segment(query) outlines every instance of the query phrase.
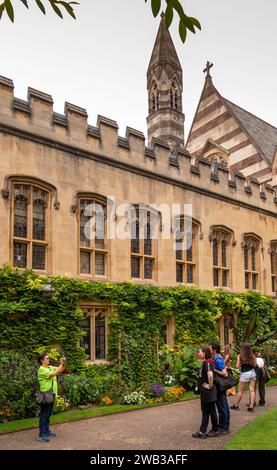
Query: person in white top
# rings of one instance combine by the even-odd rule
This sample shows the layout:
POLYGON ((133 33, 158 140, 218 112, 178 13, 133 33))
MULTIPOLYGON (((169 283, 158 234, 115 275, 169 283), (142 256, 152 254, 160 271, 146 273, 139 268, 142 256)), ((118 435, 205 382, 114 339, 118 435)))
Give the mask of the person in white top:
MULTIPOLYGON (((265 403, 265 385, 266 381, 265 366, 265 362, 263 358, 261 357, 261 353, 256 351, 255 355, 256 357, 256 361, 258 369, 258 373, 256 373, 257 377, 257 381, 255 387, 255 392, 256 390, 256 386, 258 382, 259 398, 259 405, 264 407, 265 403)), ((246 406, 250 406, 249 404, 246 406)))

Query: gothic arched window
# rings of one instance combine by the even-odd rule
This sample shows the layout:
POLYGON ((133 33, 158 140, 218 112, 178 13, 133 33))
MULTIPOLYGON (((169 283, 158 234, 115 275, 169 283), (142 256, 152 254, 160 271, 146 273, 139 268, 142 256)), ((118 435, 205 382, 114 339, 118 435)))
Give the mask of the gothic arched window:
POLYGON ((276 295, 277 293, 277 241, 272 241, 270 245, 270 249, 271 267, 271 275, 272 293, 273 291, 276 295))
POLYGON ((245 235, 243 244, 244 260, 245 282, 245 289, 257 289, 259 285, 259 265, 260 267, 259 259, 260 253, 261 243, 259 239, 253 235, 245 235))
POLYGON ((12 191, 13 197, 13 206, 12 210, 13 214, 13 265, 22 268, 30 268, 40 270, 46 270, 46 253, 48 245, 48 236, 47 223, 49 216, 49 191, 34 184, 28 184, 29 183, 13 183, 12 191))
POLYGON ((158 214, 146 209, 139 207, 136 207, 135 215, 131 221, 131 278, 153 279, 155 267, 155 246, 154 235, 156 231, 158 219, 158 214))
POLYGON ((79 198, 79 239, 80 259, 79 266, 80 274, 86 274, 99 276, 103 276, 107 275, 107 257, 108 253, 107 244, 106 211, 106 203, 95 198, 79 198))
POLYGON ((83 307, 85 316, 83 323, 83 327, 85 331, 85 335, 80 342, 80 346, 84 348, 87 355, 87 360, 94 362, 106 362, 108 354, 108 317, 110 313, 110 307, 94 306, 89 306, 87 307, 83 307))
POLYGON ((197 237, 198 227, 196 223, 192 223, 187 221, 180 217, 179 222, 179 227, 176 233, 176 282, 184 283, 189 284, 196 283, 196 272, 197 242, 197 237))
POLYGON ((213 255, 213 285, 216 287, 230 287, 231 279, 230 246, 231 246, 231 235, 226 228, 226 232, 223 228, 213 228, 211 236, 213 255))

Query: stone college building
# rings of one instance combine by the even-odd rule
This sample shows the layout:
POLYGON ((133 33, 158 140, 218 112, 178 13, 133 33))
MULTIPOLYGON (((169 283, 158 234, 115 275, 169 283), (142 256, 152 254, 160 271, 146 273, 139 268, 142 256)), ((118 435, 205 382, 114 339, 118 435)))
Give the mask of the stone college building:
MULTIPOLYGON (((20 268, 31 268, 39 274, 69 275, 81 279, 120 282, 132 279, 136 282, 162 286, 195 285, 202 289, 224 289, 231 292, 242 292, 248 289, 256 289, 270 296, 276 296, 277 280, 277 129, 222 96, 213 83, 211 75, 212 64, 208 63, 205 70, 205 83, 186 143, 184 139, 184 117, 182 103, 182 69, 173 43, 162 16, 147 73, 148 103, 148 146, 143 132, 127 127, 125 136, 119 136, 117 122, 99 115, 96 126, 88 124, 87 110, 66 102, 64 115, 54 112, 52 95, 29 88, 27 101, 14 97, 13 80, 0 76, 0 266, 8 262, 20 268), (109 210, 113 200, 117 208, 130 203, 134 209, 130 224, 133 228, 131 238, 109 236, 107 224, 108 214, 116 229, 123 213, 109 210), (173 223, 169 230, 170 236, 163 236, 167 228, 160 205, 191 207, 191 230, 183 230, 188 218, 184 212, 178 215, 179 231, 174 233, 173 223), (96 236, 88 238, 86 228, 92 214, 87 212, 87 207, 100 207, 98 229, 96 236), (145 224, 144 237, 140 236, 139 208, 142 204, 145 224), (157 237, 152 237, 150 219, 155 221, 157 237)), ((92 304, 87 310, 90 316, 108 315, 110 308, 92 304)))

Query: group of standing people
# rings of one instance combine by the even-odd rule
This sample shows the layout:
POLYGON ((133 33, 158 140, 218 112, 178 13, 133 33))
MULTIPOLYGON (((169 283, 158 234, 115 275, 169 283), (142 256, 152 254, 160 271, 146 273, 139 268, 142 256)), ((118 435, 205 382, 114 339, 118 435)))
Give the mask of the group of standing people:
MULTIPOLYGON (((198 357, 203 360, 199 375, 199 389, 201 401, 202 420, 199 430, 191 435, 196 438, 215 437, 229 433, 230 429, 230 408, 233 410, 239 410, 239 405, 248 382, 249 386, 249 402, 247 405, 247 410, 253 413, 255 404, 255 390, 258 379, 259 389, 259 403, 262 407, 265 403, 265 390, 266 376, 264 360, 257 354, 257 358, 254 354, 249 343, 242 344, 240 352, 237 357, 236 364, 236 368, 240 368, 240 378, 236 403, 229 408, 227 397, 227 391, 221 391, 216 381, 216 375, 223 377, 228 377, 228 369, 231 369, 231 353, 230 346, 225 347, 224 358, 220 351, 220 344, 217 342, 212 342, 209 346, 205 346, 199 350, 198 357), (207 433, 209 419, 211 419, 212 428, 207 433)), ((230 390, 233 394, 235 390, 230 390)))

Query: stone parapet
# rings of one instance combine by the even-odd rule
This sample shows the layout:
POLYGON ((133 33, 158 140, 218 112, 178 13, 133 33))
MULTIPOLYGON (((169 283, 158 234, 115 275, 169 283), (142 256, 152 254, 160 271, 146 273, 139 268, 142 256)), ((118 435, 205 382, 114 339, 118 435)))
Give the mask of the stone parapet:
POLYGON ((228 168, 223 165, 213 165, 209 160, 199 156, 192 162, 191 154, 182 147, 178 147, 172 152, 167 142, 157 138, 152 139, 150 146, 145 146, 145 135, 140 131, 127 126, 125 136, 118 136, 118 122, 106 117, 98 116, 96 126, 88 124, 88 116, 85 109, 70 103, 65 103, 65 111, 63 115, 53 111, 53 99, 51 95, 32 88, 28 88, 28 96, 27 101, 14 97, 14 88, 12 80, 0 76, 0 131, 18 136, 24 139, 40 141, 44 145, 59 148, 81 157, 102 160, 106 163, 142 173, 150 178, 158 178, 183 187, 233 203, 248 205, 261 211, 270 212, 277 215, 277 197, 276 188, 266 184, 260 184, 255 178, 247 178, 239 172, 229 172, 228 168))

